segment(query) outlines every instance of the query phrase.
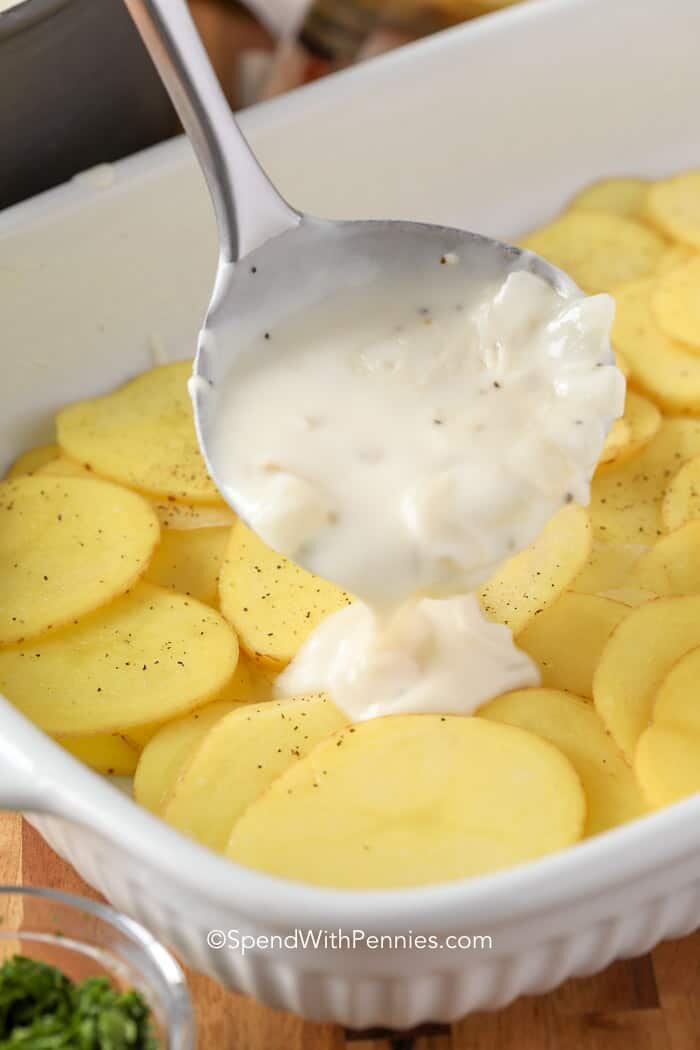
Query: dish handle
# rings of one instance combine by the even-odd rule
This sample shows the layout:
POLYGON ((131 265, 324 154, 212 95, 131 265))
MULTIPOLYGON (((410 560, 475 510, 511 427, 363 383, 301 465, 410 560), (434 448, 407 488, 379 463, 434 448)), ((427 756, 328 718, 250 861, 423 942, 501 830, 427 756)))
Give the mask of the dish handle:
POLYGON ((45 763, 42 759, 42 752, 46 746, 52 748, 57 746, 31 725, 27 724, 18 733, 6 732, 4 725, 0 734, 0 810, 43 813, 53 815, 70 816, 71 807, 63 792, 56 790, 57 785, 44 774, 45 763), (25 734, 36 739, 25 742, 22 738, 25 734))

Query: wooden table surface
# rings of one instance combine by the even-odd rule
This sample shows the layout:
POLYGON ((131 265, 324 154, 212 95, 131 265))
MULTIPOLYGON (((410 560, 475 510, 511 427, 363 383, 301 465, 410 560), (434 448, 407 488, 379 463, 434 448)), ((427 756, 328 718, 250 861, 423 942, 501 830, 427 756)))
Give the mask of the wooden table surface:
MULTIPOLYGON (((190 973, 189 978, 198 1013, 199 1050, 453 1050, 700 1050, 700 931, 686 939, 661 945, 653 953, 635 960, 616 963, 596 977, 570 981, 546 997, 523 999, 495 1014, 476 1014, 450 1026, 431 1026, 409 1034, 346 1032, 336 1026, 314 1024, 267 1008, 237 994, 226 992, 210 979, 190 973)), ((12 814, 0 814, 0 882, 48 886, 80 894, 95 895, 69 866, 59 859, 28 824, 12 814)))

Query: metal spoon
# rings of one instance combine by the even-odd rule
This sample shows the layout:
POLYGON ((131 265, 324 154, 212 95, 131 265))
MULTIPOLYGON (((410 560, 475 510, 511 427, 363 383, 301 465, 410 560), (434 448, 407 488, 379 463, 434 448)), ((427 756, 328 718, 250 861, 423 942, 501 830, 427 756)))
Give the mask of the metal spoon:
POLYGON ((561 292, 576 289, 568 276, 530 253, 464 230, 400 221, 331 221, 301 214, 284 200, 260 167, 236 123, 183 0, 126 0, 129 10, 173 100, 208 183, 218 222, 220 255, 214 291, 200 336, 191 390, 200 445, 210 473, 229 502, 236 508, 236 494, 220 483, 225 465, 217 461, 211 437, 217 409, 216 387, 231 368, 238 354, 253 347, 261 354, 270 344, 265 337, 298 312, 317 306, 350 287, 360 290, 378 279, 430 300, 433 286, 439 286, 440 301, 459 303, 469 276, 499 285, 513 269, 526 269, 542 277, 561 292))

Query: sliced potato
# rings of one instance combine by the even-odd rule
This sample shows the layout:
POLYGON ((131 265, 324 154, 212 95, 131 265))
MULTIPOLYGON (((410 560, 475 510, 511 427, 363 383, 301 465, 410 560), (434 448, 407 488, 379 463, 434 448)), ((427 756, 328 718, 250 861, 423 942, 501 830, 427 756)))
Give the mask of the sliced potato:
POLYGON ((592 544, 591 550, 581 571, 572 582, 570 588, 577 593, 599 595, 611 597, 614 592, 628 589, 630 572, 640 557, 647 549, 647 544, 615 544, 598 541, 592 544))
POLYGON ((585 792, 587 813, 584 836, 594 835, 642 815, 647 808, 631 769, 610 737, 592 705, 569 692, 543 688, 514 691, 496 698, 479 711, 478 716, 524 729, 548 741, 568 758, 581 780, 585 792))
POLYGON ((637 741, 650 721, 656 690, 676 660, 685 653, 700 644, 700 595, 657 598, 634 609, 614 630, 603 650, 593 681, 594 703, 606 726, 629 760, 633 760, 637 741))
POLYGON ((635 756, 635 770, 641 786, 651 805, 661 807, 700 791, 700 648, 695 648, 684 654, 670 669, 657 691, 652 712, 653 723, 641 736, 635 756))
POLYGON ((184 503, 173 500, 154 500, 153 505, 163 529, 186 530, 232 526, 237 519, 234 513, 227 505, 208 506, 184 503))
POLYGON ((630 583, 661 596, 700 593, 700 521, 691 521, 659 539, 638 561, 633 568, 630 577, 630 583))
POLYGON ((683 728, 700 732, 700 648, 695 648, 686 653, 673 665, 660 685, 655 698, 653 710, 653 723, 683 728))
POLYGON ((650 189, 646 202, 646 214, 663 233, 696 249, 700 249, 700 171, 690 171, 656 182, 650 189))
POLYGON ((160 586, 192 596, 209 605, 216 606, 218 599, 218 578, 230 535, 230 527, 164 531, 160 544, 146 572, 145 579, 160 586))
POLYGON ((401 887, 453 880, 506 868, 569 845, 580 838, 585 820, 585 801, 581 783, 570 762, 549 743, 520 729, 479 718, 423 714, 384 717, 357 724, 320 743, 308 756, 279 776, 235 824, 226 853, 235 860, 271 874, 320 885, 360 889, 401 887))
POLYGON ((535 660, 540 670, 542 685, 554 689, 565 690, 583 697, 592 698, 592 685, 593 675, 603 648, 614 628, 629 612, 629 607, 606 598, 568 591, 561 595, 554 603, 533 619, 517 637, 517 645, 535 660))
POLYGON ((21 454, 9 467, 5 476, 5 480, 9 480, 26 475, 32 475, 41 467, 60 456, 60 447, 55 444, 48 444, 32 448, 21 454))
POLYGON ((599 459, 599 466, 618 460, 631 439, 630 429, 627 422, 624 418, 617 418, 613 423, 608 434, 599 459))
POLYGON ((326 697, 318 695, 293 698, 244 707, 228 715, 208 732, 178 776, 161 810, 166 821, 210 848, 220 851, 225 849, 235 822, 248 806, 285 770, 305 756, 320 741, 328 737, 345 724, 347 719, 326 697))
POLYGON ((199 602, 146 583, 139 583, 128 593, 74 625, 19 648, 0 650, 0 691, 29 718, 52 735, 87 735, 123 731, 130 727, 177 717, 207 702, 219 692, 234 672, 239 651, 234 633, 219 614, 199 602))
POLYGON ((67 455, 102 475, 150 494, 196 504, 220 504, 222 500, 213 482, 209 477, 197 443, 187 385, 192 362, 176 362, 145 372, 110 394, 76 403, 61 410, 56 417, 58 442, 67 455))
POLYGON ((651 300, 651 310, 657 324, 666 335, 700 351, 700 254, 686 264, 675 268, 657 278, 651 300))
POLYGON ((654 592, 629 586, 627 587, 614 588, 606 592, 600 592, 600 596, 630 607, 636 607, 656 598, 657 596, 654 592))
POLYGON ((145 570, 159 539, 158 519, 145 499, 120 487, 103 481, 27 476, 0 483, 0 646, 37 637, 89 613, 126 591, 145 570))
MULTIPOLYGON (((636 548, 637 556, 643 552, 638 548, 652 544, 662 532, 661 505, 669 480, 688 459, 700 453, 700 419, 670 419, 662 422, 656 435, 637 456, 619 465, 613 465, 596 475, 591 486, 591 500, 589 509, 595 542, 602 544, 636 548)), ((601 590, 619 585, 621 581, 615 580, 601 590)))
POLYGON ((590 550, 591 532, 587 512, 580 507, 572 505, 562 509, 552 518, 534 544, 507 561, 481 589, 479 596, 484 613, 492 620, 509 626, 514 634, 519 634, 540 611, 555 601, 582 569, 590 550))
POLYGON ((683 344, 667 336, 657 325, 651 310, 651 301, 656 282, 652 279, 643 279, 615 288, 614 293, 617 309, 612 331, 613 344, 624 356, 629 366, 630 380, 665 411, 671 413, 685 413, 700 412, 700 356, 683 344))
POLYGON ((99 480, 100 476, 89 467, 72 459, 64 454, 61 454, 41 466, 37 471, 38 474, 43 475, 67 477, 85 477, 99 480))
POLYGON ((665 274, 679 266, 683 265, 696 257, 697 253, 694 249, 686 245, 679 243, 675 243, 668 247, 664 252, 659 261, 656 272, 657 276, 665 274))
POLYGON ((642 219, 645 211, 645 203, 650 185, 649 180, 632 177, 613 177, 597 181, 584 187, 569 203, 569 209, 612 213, 625 218, 642 219))
POLYGON ((138 752, 119 734, 98 734, 84 737, 56 737, 56 741, 75 757, 96 771, 106 775, 132 776, 135 772, 138 760, 138 752))
POLYGON ((313 575, 269 547, 239 519, 233 528, 220 575, 220 608, 237 633, 242 647, 255 661, 276 668, 283 668, 295 655, 302 643, 323 618, 351 601, 351 597, 329 582, 313 575))
MULTIPOLYGON (((241 652, 233 675, 213 701, 206 705, 206 710, 213 709, 215 703, 223 703, 229 705, 231 709, 243 705, 271 699, 274 693, 273 680, 241 652)), ((124 732, 125 739, 140 753, 154 736, 166 725, 174 724, 171 722, 155 722, 132 727, 124 732)), ((205 709, 200 707, 196 714, 205 709)), ((201 726, 199 719, 194 720, 201 726)))
POLYGON ((690 521, 700 518, 700 455, 687 461, 669 483, 664 496, 661 509, 662 524, 667 530, 672 531, 690 521))
POLYGON ((154 733, 146 744, 139 759, 134 778, 133 790, 136 801, 154 813, 160 813, 167 798, 183 765, 212 727, 226 715, 235 710, 238 704, 228 701, 214 701, 181 718, 169 722, 154 733))
POLYGON ((520 245, 541 255, 554 265, 569 273, 575 282, 588 293, 608 292, 617 284, 642 278, 655 270, 666 246, 663 238, 639 222, 603 211, 574 210, 567 213, 525 238, 520 245))
POLYGON ((655 808, 666 806, 700 791, 700 731, 681 729, 671 726, 653 724, 640 737, 635 758, 635 772, 649 805, 655 808))

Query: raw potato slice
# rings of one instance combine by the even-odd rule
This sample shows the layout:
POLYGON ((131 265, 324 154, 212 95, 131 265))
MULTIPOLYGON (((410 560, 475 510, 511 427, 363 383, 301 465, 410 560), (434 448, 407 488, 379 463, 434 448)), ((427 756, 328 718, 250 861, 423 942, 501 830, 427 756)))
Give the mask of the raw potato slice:
POLYGON ((170 530, 163 533, 160 544, 145 575, 145 579, 158 585, 192 596, 209 605, 216 606, 218 598, 218 584, 219 574, 230 535, 230 528, 203 528, 194 530, 170 530))
POLYGON ((228 506, 206 506, 190 504, 167 500, 163 501, 155 500, 153 505, 163 529, 184 530, 232 526, 237 519, 234 513, 228 506))
MULTIPOLYGON (((234 675, 217 695, 216 700, 206 706, 206 711, 213 707, 214 702, 223 702, 233 707, 271 699, 273 695, 273 686, 271 678, 266 675, 241 652, 234 675)), ((140 753, 154 736, 165 726, 173 723, 155 722, 131 728, 124 733, 126 740, 140 753)))
POLYGON ((695 259, 658 278, 652 296, 651 305, 652 313, 657 324, 666 335, 700 351, 700 255, 695 259))
POLYGON ((643 219, 646 199, 651 183, 646 179, 627 177, 613 177, 592 183, 579 192, 570 202, 569 209, 574 210, 599 211, 611 213, 628 218, 643 219))
POLYGON ((254 802, 278 776, 310 752, 313 747, 346 724, 346 718, 326 697, 318 695, 287 699, 243 708, 228 715, 207 734, 179 775, 163 808, 163 816, 166 821, 210 848, 224 852, 235 822, 249 805, 254 802))
POLYGON ((623 418, 619 418, 614 421, 608 434, 599 459, 599 465, 603 465, 618 460, 626 446, 630 443, 631 437, 630 429, 626 421, 623 418))
POLYGON ((659 808, 671 804, 700 791, 700 732, 661 725, 652 725, 641 736, 635 758, 635 772, 647 800, 652 807, 659 808))
POLYGON ((657 691, 653 711, 653 723, 700 731, 700 692, 698 688, 700 681, 700 648, 696 648, 684 654, 672 667, 657 691))
POLYGON ((654 271, 666 246, 664 240, 653 231, 636 221, 601 211, 570 211, 524 239, 520 245, 535 252, 569 274, 582 289, 590 294, 610 291, 615 285, 640 278, 654 271))
POLYGON ((159 540, 158 520, 148 503, 140 496, 108 482, 67 478, 28 476, 0 483, 0 645, 19 643, 64 625, 96 609, 125 592, 144 571, 159 540))
MULTIPOLYGON (((637 456, 619 465, 613 465, 596 475, 591 486, 591 499, 589 508, 595 543, 637 548, 637 556, 643 553, 642 548, 653 543, 661 532, 661 505, 669 481, 687 460, 700 453, 700 419, 670 419, 662 422, 656 435, 637 456)), ((618 585, 621 581, 615 579, 603 590, 618 585)))
POLYGON ((10 466, 5 476, 5 480, 11 480, 18 477, 33 474, 41 467, 60 456, 60 447, 55 444, 48 444, 32 448, 20 455, 10 466))
POLYGON ((676 243, 666 249, 661 258, 657 267, 656 274, 659 276, 665 274, 679 266, 681 266, 697 256, 697 252, 690 247, 685 245, 676 243))
POLYGON ((280 670, 291 660, 310 633, 327 615, 350 603, 351 597, 331 583, 313 575, 265 545, 240 519, 233 528, 220 575, 220 609, 237 632, 242 648, 256 661, 280 670))
POLYGON ((147 743, 139 759, 134 779, 133 790, 136 801, 154 813, 159 813, 184 763, 213 726, 238 706, 235 702, 215 701, 200 708, 191 714, 168 723, 155 733, 147 743))
POLYGON ((639 737, 650 722, 656 690, 676 660, 689 650, 700 645, 700 595, 656 599, 632 610, 614 631, 604 648, 593 681, 594 703, 606 726, 631 762, 639 737))
POLYGON ((170 719, 204 704, 221 690, 235 670, 238 648, 235 636, 221 616, 199 602, 146 583, 139 583, 128 593, 75 625, 20 648, 0 650, 0 692, 41 728, 54 735, 87 735, 127 730, 131 726, 170 719))
POLYGON ((585 801, 581 783, 569 761, 548 743, 522 730, 475 717, 424 715, 388 716, 357 724, 320 743, 306 759, 285 771, 239 820, 232 833, 227 852, 232 859, 271 874, 320 885, 361 889, 411 886, 459 879, 510 867, 570 845, 581 837, 585 818, 585 801))
POLYGON ((586 837, 602 832, 642 815, 647 808, 631 769, 610 737, 592 705, 569 692, 552 689, 528 689, 515 691, 496 698, 479 711, 478 716, 524 729, 546 740, 561 751, 570 761, 581 780, 586 798, 586 821, 584 832, 586 837))
POLYGON ((552 518, 534 544, 507 561, 480 591, 479 596, 484 612, 490 619, 510 627, 514 635, 519 634, 538 613, 556 600, 582 569, 590 550, 591 532, 587 512, 580 507, 572 505, 562 509, 552 518))
POLYGON ((648 217, 667 235, 690 246, 700 249, 700 171, 690 171, 659 181, 652 186, 647 197, 646 208, 648 217))
POLYGON ((656 282, 652 278, 633 282, 615 289, 614 294, 617 309, 612 331, 613 345, 622 352, 629 365, 630 379, 665 411, 671 413, 685 413, 700 412, 700 356, 681 343, 668 337, 657 325, 651 311, 651 300, 656 282))
POLYGON ((647 548, 646 544, 609 544, 599 541, 593 543, 591 551, 582 570, 572 582, 571 590, 579 593, 605 596, 610 597, 613 591, 627 590, 629 575, 637 561, 647 548))
POLYGON ((619 464, 631 458, 648 445, 660 428, 662 417, 660 411, 652 401, 632 391, 627 391, 624 416, 614 422, 603 450, 600 463, 605 464, 614 462, 619 464))
POLYGON ((630 583, 661 596, 678 595, 700 593, 700 521, 693 521, 660 538, 639 560, 634 567, 630 576, 630 583))
POLYGON ((59 412, 56 419, 58 442, 67 455, 104 476, 151 494, 191 503, 218 504, 222 502, 214 483, 209 477, 197 443, 187 385, 192 362, 178 362, 159 367, 140 375, 112 393, 68 406, 59 412))
POLYGON ((613 589, 607 592, 601 592, 600 596, 622 604, 631 607, 636 607, 656 598, 657 596, 654 592, 629 586, 613 589))
POLYGON ((681 468, 669 484, 662 503, 661 513, 663 526, 669 531, 673 531, 688 522, 700 517, 700 455, 687 461, 681 468))
POLYGON ((630 611, 626 605, 599 596, 565 591, 551 606, 535 617, 517 637, 517 645, 536 661, 541 672, 542 686, 571 692, 583 697, 593 698, 592 683, 593 675, 603 648, 613 630, 630 611))
POLYGON ((62 454, 45 464, 37 470, 38 474, 43 475, 67 477, 82 477, 99 480, 101 477, 85 465, 77 462, 62 454))
POLYGON ((105 734, 81 737, 56 737, 56 741, 75 757, 96 771, 106 775, 132 776, 136 770, 138 759, 138 753, 122 736, 115 734, 105 734))

